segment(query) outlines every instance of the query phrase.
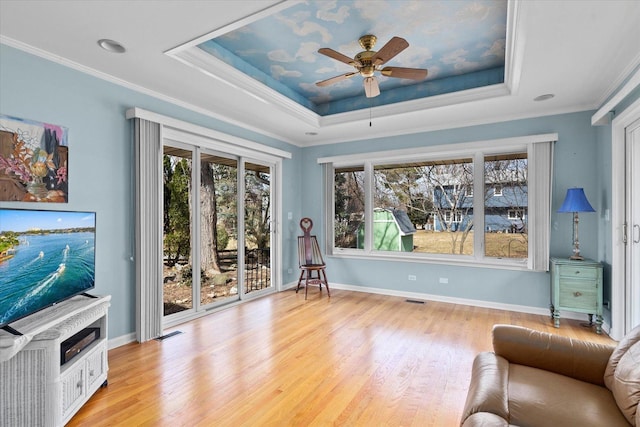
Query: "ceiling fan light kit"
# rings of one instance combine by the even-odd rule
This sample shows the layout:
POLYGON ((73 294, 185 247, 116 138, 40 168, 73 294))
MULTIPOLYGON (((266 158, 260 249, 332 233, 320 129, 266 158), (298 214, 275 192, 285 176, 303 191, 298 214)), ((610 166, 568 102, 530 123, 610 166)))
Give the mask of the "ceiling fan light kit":
POLYGON ((317 51, 319 53, 346 64, 354 67, 357 71, 347 73, 327 79, 322 81, 316 82, 316 86, 322 87, 334 84, 359 74, 364 78, 363 83, 365 91, 365 95, 369 98, 375 97, 380 94, 379 84, 375 76, 376 71, 387 77, 421 80, 427 77, 428 71, 424 69, 397 67, 387 67, 381 68, 381 66, 404 50, 409 46, 408 42, 404 39, 399 37, 394 37, 378 51, 372 50, 377 41, 377 36, 368 34, 360 37, 359 42, 364 50, 356 54, 354 58, 351 58, 330 48, 322 48, 317 51))

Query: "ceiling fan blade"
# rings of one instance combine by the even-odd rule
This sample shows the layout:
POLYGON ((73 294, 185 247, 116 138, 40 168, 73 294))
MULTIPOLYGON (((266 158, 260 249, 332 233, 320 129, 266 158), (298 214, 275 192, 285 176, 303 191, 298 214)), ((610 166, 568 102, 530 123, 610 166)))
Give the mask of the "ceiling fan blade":
POLYGON ((330 48, 322 48, 317 51, 320 53, 331 58, 347 64, 353 66, 362 66, 359 62, 345 55, 330 48))
POLYGON ((395 36, 377 52, 371 59, 372 63, 377 66, 385 63, 394 57, 409 46, 409 43, 405 39, 395 36))
POLYGON ((377 97, 380 93, 380 91, 377 79, 374 77, 366 77, 363 82, 366 96, 368 98, 377 97))
POLYGON ((416 80, 420 80, 425 79, 428 73, 428 70, 424 69, 411 68, 397 67, 386 67, 379 71, 383 75, 389 77, 409 79, 416 80))
POLYGON ((358 74, 358 72, 352 72, 333 77, 322 81, 316 82, 316 85, 322 87, 330 85, 346 79, 358 74))

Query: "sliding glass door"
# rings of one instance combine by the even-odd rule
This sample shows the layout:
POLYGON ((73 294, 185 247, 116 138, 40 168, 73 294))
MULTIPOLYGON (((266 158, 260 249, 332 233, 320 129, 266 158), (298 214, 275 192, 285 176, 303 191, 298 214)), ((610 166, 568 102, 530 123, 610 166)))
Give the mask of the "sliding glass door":
POLYGON ((163 152, 163 299, 165 319, 178 319, 210 308, 273 291, 272 266, 273 230, 271 224, 273 212, 273 164, 254 160, 249 161, 233 154, 204 149, 177 141, 165 141, 163 152))
POLYGON ((163 149, 163 198, 163 255, 162 271, 164 315, 166 316, 194 308, 194 291, 192 269, 193 250, 192 245, 193 241, 191 231, 193 227, 193 152, 189 147, 165 145, 163 149))
POLYGON ((271 265, 272 229, 271 225, 272 213, 272 193, 271 189, 272 177, 271 167, 266 164, 261 164, 254 162, 244 162, 244 219, 245 265, 244 290, 245 294, 272 288, 271 265))
POLYGON ((200 218, 199 224, 200 282, 200 306, 214 305, 221 302, 238 299, 238 229, 237 225, 238 211, 237 197, 238 191, 238 159, 225 157, 211 153, 200 153, 200 200, 199 204, 200 218))

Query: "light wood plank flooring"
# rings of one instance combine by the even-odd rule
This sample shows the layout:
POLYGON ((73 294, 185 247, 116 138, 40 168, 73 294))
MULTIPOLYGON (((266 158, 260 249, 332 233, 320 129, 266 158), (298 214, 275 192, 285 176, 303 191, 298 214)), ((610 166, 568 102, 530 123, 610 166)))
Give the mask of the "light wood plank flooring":
POLYGON ((491 349, 490 329, 496 323, 514 324, 602 343, 615 343, 605 336, 599 336, 576 321, 562 320, 560 329, 553 328, 549 317, 427 301, 423 304, 412 303, 398 297, 334 290, 330 299, 313 287, 306 302, 303 292, 286 291, 225 310, 175 327, 183 333, 162 341, 129 344, 109 351, 109 385, 98 391, 71 421, 69 426, 328 426, 458 426, 468 387, 473 357, 479 352, 491 349))

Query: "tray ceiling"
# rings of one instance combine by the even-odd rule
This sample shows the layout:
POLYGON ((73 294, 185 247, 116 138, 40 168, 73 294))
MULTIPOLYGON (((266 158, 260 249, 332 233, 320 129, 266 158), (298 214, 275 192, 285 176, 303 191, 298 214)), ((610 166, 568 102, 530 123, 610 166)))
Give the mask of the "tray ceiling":
POLYGON ((300 105, 322 116, 395 103, 497 84, 504 83, 505 50, 507 27, 507 0, 405 2, 384 2, 353 0, 337 1, 289 2, 286 8, 274 7, 271 13, 239 26, 235 25, 216 31, 213 35, 195 46, 213 57, 212 62, 221 61, 300 105), (429 69, 428 77, 422 81, 386 77, 376 73, 381 92, 379 96, 369 99, 364 96, 362 76, 357 76, 326 87, 318 87, 315 82, 355 70, 347 64, 333 60, 317 52, 320 47, 329 47, 352 58, 363 49, 357 39, 366 34, 374 34, 379 39, 372 50, 378 50, 395 35, 406 39, 411 45, 384 65, 429 69))

